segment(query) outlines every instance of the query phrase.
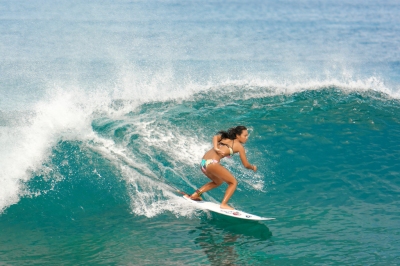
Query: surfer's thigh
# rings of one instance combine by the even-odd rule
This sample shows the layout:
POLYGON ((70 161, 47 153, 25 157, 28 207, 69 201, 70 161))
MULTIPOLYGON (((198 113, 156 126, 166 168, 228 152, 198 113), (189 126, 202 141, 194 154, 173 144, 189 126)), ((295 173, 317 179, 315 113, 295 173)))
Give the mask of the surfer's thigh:
POLYGON ((207 177, 217 185, 219 186, 220 185, 225 181, 220 178, 214 175, 209 171, 205 172, 207 173, 204 173, 207 177))
POLYGON ((207 172, 211 175, 220 180, 229 184, 237 184, 237 180, 235 178, 226 168, 219 164, 212 164, 214 165, 209 165, 207 168, 207 172))

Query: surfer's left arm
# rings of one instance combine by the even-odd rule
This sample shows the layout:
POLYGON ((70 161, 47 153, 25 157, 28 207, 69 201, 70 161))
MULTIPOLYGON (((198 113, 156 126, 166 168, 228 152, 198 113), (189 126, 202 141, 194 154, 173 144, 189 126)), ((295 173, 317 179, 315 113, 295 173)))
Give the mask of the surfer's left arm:
POLYGON ((245 150, 243 146, 240 146, 239 149, 239 155, 242 163, 245 168, 253 170, 254 172, 257 171, 257 167, 256 166, 249 163, 247 159, 245 150))

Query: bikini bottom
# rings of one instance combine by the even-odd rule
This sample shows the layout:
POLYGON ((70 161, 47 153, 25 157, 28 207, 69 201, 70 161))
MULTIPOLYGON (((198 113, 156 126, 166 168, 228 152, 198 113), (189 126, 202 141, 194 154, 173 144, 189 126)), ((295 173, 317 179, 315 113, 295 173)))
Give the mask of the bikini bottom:
POLYGON ((216 163, 219 163, 219 161, 212 159, 202 159, 201 163, 200 164, 201 169, 203 173, 206 173, 206 169, 208 165, 216 163))

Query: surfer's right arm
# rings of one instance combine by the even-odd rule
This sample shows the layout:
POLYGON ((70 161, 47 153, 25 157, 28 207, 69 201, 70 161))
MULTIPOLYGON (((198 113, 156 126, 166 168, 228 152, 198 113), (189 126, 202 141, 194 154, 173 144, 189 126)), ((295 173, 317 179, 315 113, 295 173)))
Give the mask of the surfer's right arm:
POLYGON ((224 156, 224 152, 218 148, 218 144, 221 140, 222 139, 221 135, 215 135, 213 138, 213 148, 214 150, 218 155, 222 157, 224 156))

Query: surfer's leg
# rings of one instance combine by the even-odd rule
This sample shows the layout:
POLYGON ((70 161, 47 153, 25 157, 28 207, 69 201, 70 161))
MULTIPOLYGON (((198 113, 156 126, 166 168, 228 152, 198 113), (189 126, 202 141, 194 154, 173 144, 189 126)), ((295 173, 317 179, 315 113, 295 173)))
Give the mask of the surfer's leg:
POLYGON ((227 204, 229 200, 235 191, 237 186, 237 181, 233 175, 225 168, 222 165, 218 164, 212 164, 214 165, 210 165, 207 169, 207 172, 211 175, 216 178, 220 181, 222 180, 228 184, 228 187, 225 193, 225 195, 221 203, 220 207, 223 209, 234 209, 227 204))
POLYGON ((199 199, 202 193, 206 192, 215 188, 221 185, 224 181, 208 172, 204 172, 205 175, 212 181, 204 185, 193 193, 190 197, 192 199, 199 199))
POLYGON ((190 197, 193 200, 201 200, 201 197, 202 193, 206 192, 221 185, 224 181, 222 180, 211 173, 207 170, 209 166, 215 164, 219 164, 219 161, 212 159, 202 159, 201 164, 200 163, 201 171, 213 182, 210 182, 204 185, 200 188, 195 191, 190 197))

